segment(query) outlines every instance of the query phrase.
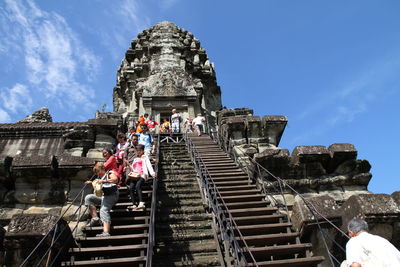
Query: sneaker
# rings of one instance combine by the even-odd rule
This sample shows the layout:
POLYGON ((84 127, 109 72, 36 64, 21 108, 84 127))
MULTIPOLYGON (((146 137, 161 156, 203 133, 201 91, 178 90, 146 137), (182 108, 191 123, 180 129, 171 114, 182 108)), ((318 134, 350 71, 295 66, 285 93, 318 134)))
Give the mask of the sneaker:
POLYGON ((136 210, 144 210, 145 208, 145 203, 143 202, 139 202, 139 204, 136 208, 136 210))
POLYGON ((101 234, 97 234, 96 237, 109 237, 110 235, 110 234, 106 232, 102 232, 101 234))
POLYGON ((99 218, 92 218, 86 226, 89 227, 98 226, 102 223, 101 222, 99 218))

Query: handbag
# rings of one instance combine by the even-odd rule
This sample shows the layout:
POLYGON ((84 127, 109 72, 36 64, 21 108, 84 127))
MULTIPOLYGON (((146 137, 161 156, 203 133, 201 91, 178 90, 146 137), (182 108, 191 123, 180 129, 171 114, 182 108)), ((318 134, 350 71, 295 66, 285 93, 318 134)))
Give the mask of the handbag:
MULTIPOLYGON (((100 179, 96 179, 92 182, 93 190, 94 188, 94 193, 97 197, 101 197, 104 195, 110 195, 116 192, 118 189, 116 184, 108 182, 104 183, 100 183, 100 179)), ((106 175, 101 178, 102 179, 107 179, 109 174, 108 172, 106 175)))
POLYGON ((129 179, 135 181, 140 179, 141 177, 140 173, 139 173, 135 171, 131 171, 130 173, 129 171, 128 177, 129 179))
POLYGON ((99 179, 95 179, 94 181, 93 179, 92 185, 94 190, 94 194, 98 197, 102 197, 103 196, 102 183, 98 182, 101 180, 99 179))

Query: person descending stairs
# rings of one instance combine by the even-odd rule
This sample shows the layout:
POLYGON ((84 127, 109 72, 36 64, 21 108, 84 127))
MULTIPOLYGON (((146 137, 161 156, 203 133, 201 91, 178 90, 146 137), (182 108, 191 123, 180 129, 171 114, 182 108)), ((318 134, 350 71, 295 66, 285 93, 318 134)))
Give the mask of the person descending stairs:
POLYGON ((192 135, 188 140, 191 144, 190 148, 195 150, 196 162, 205 170, 203 178, 207 179, 210 185, 215 186, 219 207, 232 216, 235 223, 233 230, 237 241, 243 249, 247 262, 249 266, 283 266, 302 266, 309 267, 316 266, 325 258, 318 256, 312 256, 311 250, 312 246, 308 243, 301 243, 299 237, 299 233, 293 230, 291 223, 286 221, 284 215, 280 213, 278 209, 269 202, 266 197, 257 186, 250 181, 248 175, 240 168, 236 164, 209 136, 203 136, 199 137, 192 135))

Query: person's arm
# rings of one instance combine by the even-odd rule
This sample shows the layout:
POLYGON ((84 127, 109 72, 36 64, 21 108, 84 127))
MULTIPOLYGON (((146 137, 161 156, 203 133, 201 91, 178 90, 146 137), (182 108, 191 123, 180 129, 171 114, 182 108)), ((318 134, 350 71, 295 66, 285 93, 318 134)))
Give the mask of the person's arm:
POLYGON ((153 168, 148 157, 146 157, 145 162, 146 168, 149 174, 154 178, 156 178, 156 173, 155 173, 153 168))
POLYGON ((355 262, 351 264, 350 267, 361 267, 361 264, 357 263, 355 263, 355 262))
POLYGON ((113 173, 109 173, 108 178, 109 179, 102 179, 100 180, 102 184, 103 183, 109 182, 112 183, 118 183, 118 177, 113 173))

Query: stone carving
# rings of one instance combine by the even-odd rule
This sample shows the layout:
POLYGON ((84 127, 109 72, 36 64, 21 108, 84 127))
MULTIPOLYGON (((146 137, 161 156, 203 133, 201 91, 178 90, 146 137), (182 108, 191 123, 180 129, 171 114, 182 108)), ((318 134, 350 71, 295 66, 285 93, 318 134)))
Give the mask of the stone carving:
POLYGON ((26 123, 43 122, 52 122, 52 118, 50 114, 48 109, 45 107, 43 107, 41 108, 25 118, 19 121, 18 123, 26 123))
MULTIPOLYGON (((4 263, 8 266, 19 266, 45 234, 47 234, 58 221, 58 216, 43 214, 20 214, 18 215, 14 215, 8 227, 4 240, 4 248, 7 254, 7 261, 4 263)), ((60 250, 64 251, 69 248, 69 242, 73 241, 70 229, 65 221, 61 220, 57 224, 56 236, 60 235, 60 238, 55 241, 54 246, 54 251, 56 254, 60 250)), ((43 246, 41 246, 38 252, 38 255, 43 255, 51 243, 53 234, 50 234, 46 239, 43 246)), ((26 266, 36 266, 41 257, 32 257, 26 266)))
MULTIPOLYGON (((206 113, 211 126, 215 128, 216 111, 221 110, 221 91, 217 84, 213 65, 208 59, 204 49, 200 48, 200 43, 192 34, 170 22, 161 22, 139 34, 137 38, 133 40, 130 48, 128 49, 117 73, 117 84, 114 90, 113 99, 114 111, 120 113, 132 113, 136 115, 151 114, 156 118, 162 112, 166 112, 165 105, 162 110, 157 103, 162 99, 181 99, 186 102, 181 106, 173 106, 180 111, 182 118, 195 117, 196 112, 206 113)), ((171 107, 166 108, 170 112, 171 107)))

